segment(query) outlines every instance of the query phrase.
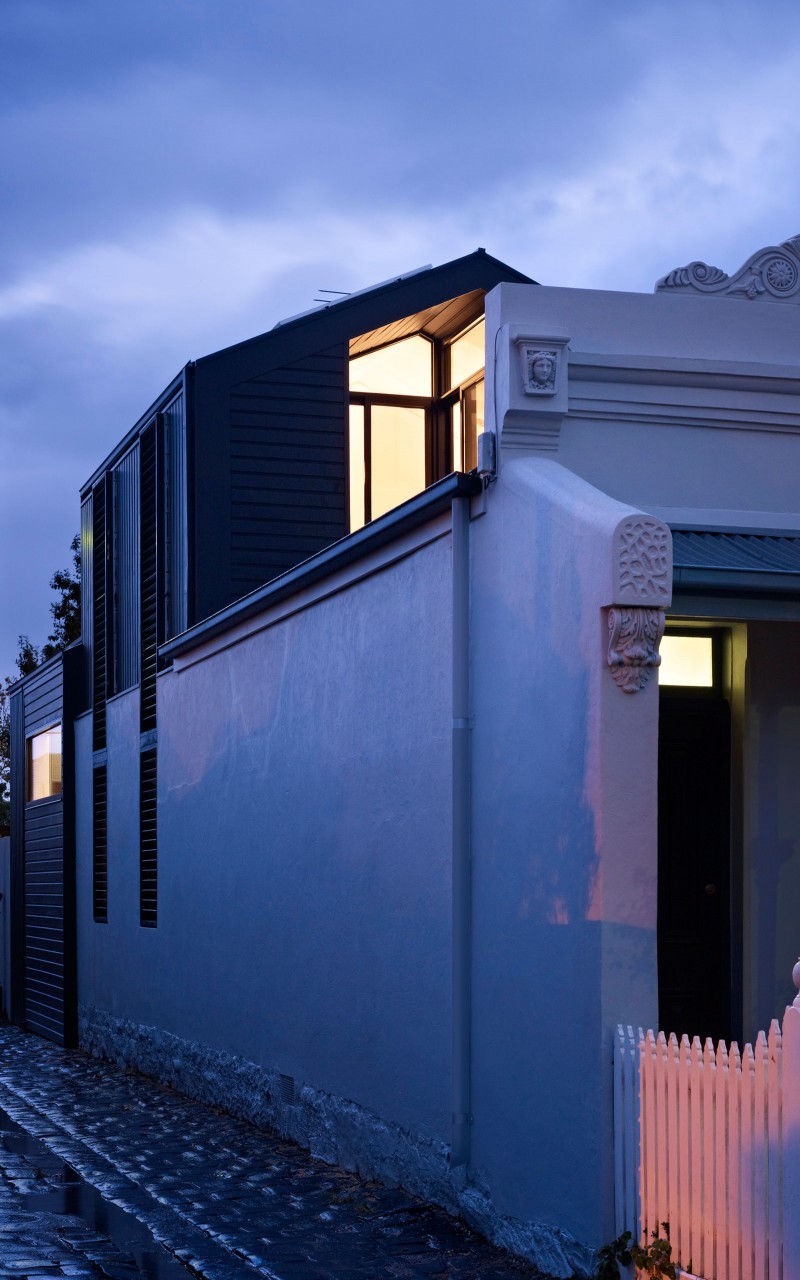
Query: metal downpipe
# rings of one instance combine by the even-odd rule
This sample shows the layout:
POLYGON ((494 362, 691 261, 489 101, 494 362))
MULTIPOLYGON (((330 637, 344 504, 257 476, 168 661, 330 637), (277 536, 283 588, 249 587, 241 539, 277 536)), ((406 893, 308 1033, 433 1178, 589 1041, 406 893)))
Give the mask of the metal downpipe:
POLYGON ((471 748, 469 659, 470 655, 470 568, 469 564, 470 502, 469 497, 455 497, 452 504, 453 609, 452 618, 452 1020, 452 1088, 451 1167, 468 1166, 470 1154, 471 1098, 471 975, 472 962, 471 841, 471 748))

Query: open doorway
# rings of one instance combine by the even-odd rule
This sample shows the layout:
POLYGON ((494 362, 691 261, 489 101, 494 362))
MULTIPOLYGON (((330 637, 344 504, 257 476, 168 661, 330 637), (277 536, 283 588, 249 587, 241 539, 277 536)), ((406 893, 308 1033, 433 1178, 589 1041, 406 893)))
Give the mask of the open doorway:
POLYGON ((722 629, 675 628, 665 635, 660 673, 658 812, 658 945, 659 1023, 664 1032, 730 1039, 732 1027, 731 964, 732 931, 731 820, 731 711, 729 671, 730 633, 722 629))

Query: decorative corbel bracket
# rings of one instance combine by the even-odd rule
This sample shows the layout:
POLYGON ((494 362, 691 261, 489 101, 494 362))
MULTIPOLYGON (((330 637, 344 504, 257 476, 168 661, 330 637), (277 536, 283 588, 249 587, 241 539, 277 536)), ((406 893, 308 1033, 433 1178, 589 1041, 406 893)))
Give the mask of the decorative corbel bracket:
POLYGON ((671 603, 672 551, 670 530, 662 521, 642 513, 624 517, 616 528, 613 543, 614 574, 613 603, 608 610, 608 641, 607 662, 614 682, 626 693, 635 693, 643 688, 660 662, 659 645, 665 626, 665 607, 671 603))
POLYGON ((664 632, 665 614, 663 609, 635 607, 611 607, 608 613, 609 638, 608 661, 612 677, 619 688, 628 693, 634 693, 642 689, 651 676, 653 669, 660 665, 659 644, 664 632))
POLYGON ((557 452, 562 421, 568 410, 568 334, 550 331, 537 333, 532 327, 516 323, 503 326, 498 339, 494 404, 501 447, 546 454, 557 452))

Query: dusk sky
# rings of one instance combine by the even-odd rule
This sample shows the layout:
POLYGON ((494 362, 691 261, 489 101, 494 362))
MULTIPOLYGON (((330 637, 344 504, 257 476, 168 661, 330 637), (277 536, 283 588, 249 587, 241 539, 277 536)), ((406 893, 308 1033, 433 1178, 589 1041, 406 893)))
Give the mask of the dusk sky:
POLYGON ((78 487, 185 361, 268 329, 278 319, 311 306, 319 288, 350 290, 482 247, 545 284, 647 291, 670 268, 699 257, 732 272, 756 249, 800 233, 800 31, 797 2, 597 0, 266 0, 4 0, 0 6, 3 214, 0 259, 0 675, 12 673, 18 633, 41 643, 49 631, 49 577, 68 561, 68 544, 79 523, 78 487))

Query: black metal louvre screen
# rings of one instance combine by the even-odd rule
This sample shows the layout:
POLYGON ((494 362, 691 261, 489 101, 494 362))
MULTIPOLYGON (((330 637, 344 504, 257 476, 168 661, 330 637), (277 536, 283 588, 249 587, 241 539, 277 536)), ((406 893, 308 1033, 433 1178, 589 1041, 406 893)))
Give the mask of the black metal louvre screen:
POLYGON ((106 744, 107 652, 107 619, 106 615, 107 579, 107 527, 106 516, 107 476, 93 488, 92 503, 92 533, 93 553, 92 576, 93 598, 92 657, 93 723, 93 747, 95 751, 105 748, 106 744))
POLYGON ((140 926, 155 927, 157 923, 157 754, 155 747, 140 752, 140 926))
POLYGON ((146 427, 140 438, 140 569, 141 575, 140 598, 140 731, 145 732, 156 728, 156 694, 157 648, 160 639, 158 621, 158 538, 157 534, 158 486, 158 423, 154 421, 146 427))
POLYGON ((93 915, 96 922, 107 923, 108 903, 107 829, 107 769, 104 764, 93 768, 93 915))
POLYGON ((163 634, 163 540, 161 536, 163 495, 163 415, 159 414, 145 429, 140 438, 140 730, 140 900, 139 915, 141 927, 157 926, 157 751, 156 747, 158 646, 163 634))
MULTIPOLYGON (((109 519, 111 508, 109 497, 111 478, 108 473, 94 486, 92 498, 93 552, 92 577, 93 599, 92 672, 93 746, 95 754, 106 749, 106 704, 108 688, 109 616, 109 519)), ((93 914, 95 922, 107 922, 107 772, 105 763, 95 763, 93 767, 93 914)))

